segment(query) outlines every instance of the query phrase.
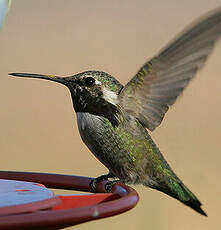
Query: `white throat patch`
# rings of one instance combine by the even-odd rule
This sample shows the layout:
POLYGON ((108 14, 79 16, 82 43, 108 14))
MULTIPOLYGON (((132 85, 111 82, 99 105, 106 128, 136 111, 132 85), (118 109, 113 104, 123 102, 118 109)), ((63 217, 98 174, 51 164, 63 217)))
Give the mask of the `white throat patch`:
POLYGON ((114 105, 116 105, 118 102, 118 95, 114 92, 106 88, 107 87, 102 87, 103 97, 105 100, 114 105))

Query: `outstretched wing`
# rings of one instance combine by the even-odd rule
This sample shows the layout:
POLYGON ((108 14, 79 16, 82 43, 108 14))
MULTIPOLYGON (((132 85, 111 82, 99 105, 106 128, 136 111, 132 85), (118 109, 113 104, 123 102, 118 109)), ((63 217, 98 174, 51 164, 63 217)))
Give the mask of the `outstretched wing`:
POLYGON ((150 130, 153 131, 161 122, 169 107, 175 102, 177 98, 195 75, 198 70, 203 66, 215 43, 220 36, 221 32, 221 9, 218 9, 205 18, 205 17, 196 23, 179 36, 157 55, 144 65, 132 79, 128 82, 119 95, 119 102, 126 111, 139 119, 142 124, 150 130))

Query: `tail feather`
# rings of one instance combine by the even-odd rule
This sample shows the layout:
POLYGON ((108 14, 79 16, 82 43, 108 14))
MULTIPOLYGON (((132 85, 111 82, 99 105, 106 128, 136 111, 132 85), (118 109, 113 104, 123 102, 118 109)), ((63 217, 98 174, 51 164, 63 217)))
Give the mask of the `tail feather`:
POLYGON ((202 209, 200 206, 201 206, 201 203, 197 200, 191 199, 187 201, 182 202, 184 203, 184 204, 190 207, 199 213, 205 216, 207 216, 207 215, 202 209))
POLYGON ((176 181, 178 180, 164 184, 160 186, 150 186, 150 184, 144 183, 144 185, 158 190, 178 200, 184 204, 190 207, 202 215, 207 216, 207 214, 202 210, 201 205, 202 205, 201 203, 193 193, 180 181, 176 181))
POLYGON ((202 210, 201 205, 202 205, 200 201, 197 198, 183 183, 179 183, 181 187, 186 195, 187 199, 185 200, 180 200, 181 202, 190 207, 199 213, 205 216, 207 216, 207 214, 202 210))

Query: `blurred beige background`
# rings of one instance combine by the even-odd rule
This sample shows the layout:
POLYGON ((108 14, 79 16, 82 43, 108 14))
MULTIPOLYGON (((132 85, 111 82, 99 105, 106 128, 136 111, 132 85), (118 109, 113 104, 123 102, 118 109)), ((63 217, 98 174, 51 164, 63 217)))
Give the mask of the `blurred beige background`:
MULTIPOLYGON (((82 142, 77 128, 75 114, 72 108, 71 98, 67 89, 58 84, 41 80, 19 79, 7 77, 7 72, 27 72, 66 75, 92 69, 105 71, 116 77, 124 84, 132 77, 142 64, 146 61, 187 25, 206 12, 219 6, 220 0, 193 0, 180 1, 170 0, 166 1, 162 0, 151 1, 147 0, 113 0, 109 1, 99 0, 67 0, 63 1, 55 0, 40 0, 36 1, 14 0, 6 22, 0 34, 0 125, 0 143, 1 153, 0 170, 7 170, 31 171, 61 173, 88 176, 97 176, 108 171, 92 155, 82 142)), ((199 197, 209 217, 205 218, 173 199, 159 192, 137 186, 136 188, 140 195, 140 201, 136 208, 124 214, 110 218, 87 223, 74 227, 81 230, 110 229, 161 229, 168 230, 201 229, 219 229, 220 225, 221 188, 220 181, 221 170, 220 166, 221 156, 221 125, 220 121, 221 113, 221 90, 221 42, 208 61, 206 66, 191 83, 183 95, 167 114, 162 124, 152 135, 172 167, 193 192, 199 197)))

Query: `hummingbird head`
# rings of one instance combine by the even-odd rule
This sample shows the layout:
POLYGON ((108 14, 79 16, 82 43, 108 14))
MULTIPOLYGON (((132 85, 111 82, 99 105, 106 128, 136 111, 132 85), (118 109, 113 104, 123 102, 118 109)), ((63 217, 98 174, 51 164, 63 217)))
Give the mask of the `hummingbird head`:
POLYGON ((119 113, 119 109, 117 106, 119 93, 123 87, 117 80, 110 75, 104 72, 98 71, 86 71, 72 76, 64 77, 60 77, 52 75, 31 74, 25 73, 10 73, 10 75, 20 77, 37 78, 49 80, 57 82, 62 84, 68 87, 70 91, 72 98, 74 108, 76 112, 87 112, 96 115, 106 117, 115 127, 118 123, 117 118, 117 114, 119 113))

